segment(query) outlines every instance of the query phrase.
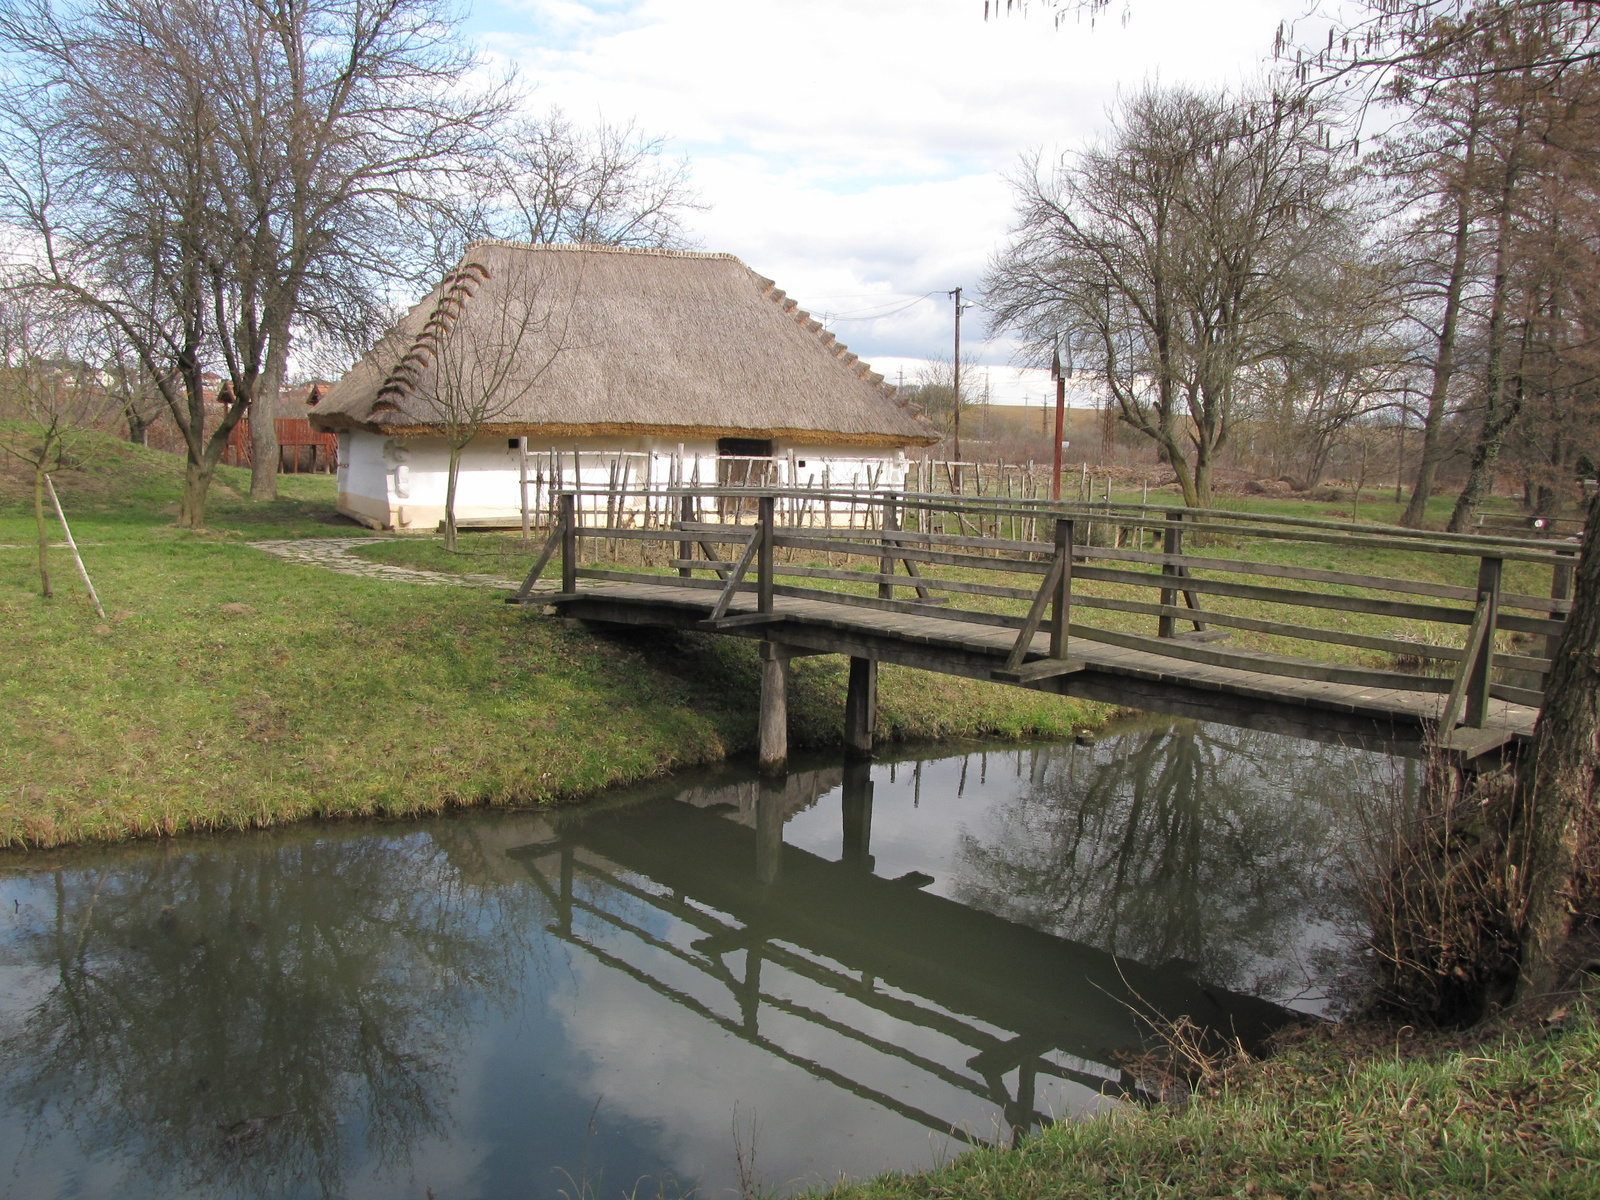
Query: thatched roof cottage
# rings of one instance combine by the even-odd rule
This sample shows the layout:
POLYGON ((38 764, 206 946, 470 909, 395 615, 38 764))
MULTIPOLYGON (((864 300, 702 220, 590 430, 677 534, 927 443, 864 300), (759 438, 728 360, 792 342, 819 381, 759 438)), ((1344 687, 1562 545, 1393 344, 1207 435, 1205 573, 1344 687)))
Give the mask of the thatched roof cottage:
POLYGON ((520 517, 523 472, 529 473, 536 512, 581 469, 584 486, 767 482, 779 485, 896 488, 904 483, 907 451, 935 443, 938 431, 781 290, 732 255, 483 241, 468 246, 461 264, 319 400, 310 419, 317 428, 339 433, 339 510, 381 528, 430 528, 443 518, 448 450, 444 436, 465 394, 488 391, 487 418, 463 455, 456 514, 461 523, 511 523, 520 517))

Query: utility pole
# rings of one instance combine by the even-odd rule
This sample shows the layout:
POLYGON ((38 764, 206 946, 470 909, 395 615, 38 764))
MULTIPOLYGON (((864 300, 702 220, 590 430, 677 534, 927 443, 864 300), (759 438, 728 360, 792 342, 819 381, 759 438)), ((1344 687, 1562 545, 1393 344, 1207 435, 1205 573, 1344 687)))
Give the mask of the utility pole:
POLYGON ((962 287, 958 286, 947 294, 954 298, 955 306, 954 341, 954 369, 953 422, 954 456, 957 463, 961 461, 961 367, 960 341, 962 306, 962 287))
POLYGON ((1065 389, 1065 376, 1060 356, 1060 344, 1058 340, 1053 352, 1052 377, 1056 385, 1055 433, 1053 451, 1052 500, 1059 501, 1061 497, 1062 460, 1063 456, 1062 446, 1064 433, 1065 389))

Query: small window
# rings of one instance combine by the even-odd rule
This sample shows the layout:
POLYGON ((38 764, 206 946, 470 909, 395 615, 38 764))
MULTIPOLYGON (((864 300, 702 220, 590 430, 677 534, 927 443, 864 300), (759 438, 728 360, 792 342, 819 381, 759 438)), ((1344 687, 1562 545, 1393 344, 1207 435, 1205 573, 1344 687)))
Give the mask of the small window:
POLYGON ((805 468, 807 464, 806 460, 797 460, 797 468, 805 468))
POLYGON ((515 450, 520 449, 520 439, 516 438, 507 438, 508 449, 515 450))

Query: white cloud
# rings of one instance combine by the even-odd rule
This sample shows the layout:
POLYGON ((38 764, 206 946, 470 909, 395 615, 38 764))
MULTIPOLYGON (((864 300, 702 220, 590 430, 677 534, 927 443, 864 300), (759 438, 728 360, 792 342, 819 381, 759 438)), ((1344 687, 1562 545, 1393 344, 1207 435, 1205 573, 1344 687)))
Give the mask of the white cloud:
MULTIPOLYGON (((478 11, 472 25, 490 53, 515 63, 536 86, 535 104, 559 104, 577 118, 600 114, 672 136, 672 148, 688 155, 708 209, 692 223, 705 248, 735 253, 813 310, 842 313, 933 295, 879 321, 838 320, 830 327, 868 361, 949 353, 951 304, 943 292, 959 283, 976 293, 988 258, 1003 238, 1012 207, 1005 176, 1028 149, 1060 150, 1092 137, 1117 93, 1156 75, 1169 82, 1234 83, 1257 72, 1280 20, 1303 12, 1303 0, 1133 0, 1126 23, 1113 11, 1093 25, 1069 20, 1058 29, 1037 6, 1027 17, 984 21, 981 0, 814 0, 803 7, 774 0, 505 0, 478 11)), ((1010 343, 984 341, 983 312, 969 313, 973 360, 1007 363, 1010 343)))

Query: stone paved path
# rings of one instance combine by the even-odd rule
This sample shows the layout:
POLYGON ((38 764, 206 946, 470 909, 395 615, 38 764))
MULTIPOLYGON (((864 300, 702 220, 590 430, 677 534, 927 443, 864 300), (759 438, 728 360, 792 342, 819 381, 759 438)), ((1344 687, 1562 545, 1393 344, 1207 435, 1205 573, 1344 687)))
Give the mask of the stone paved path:
POLYGON ((378 563, 350 553, 351 548, 404 539, 375 537, 323 538, 269 540, 249 543, 253 547, 288 560, 318 566, 340 573, 401 583, 431 586, 444 585, 516 590, 522 581, 483 574, 456 574, 378 563))

